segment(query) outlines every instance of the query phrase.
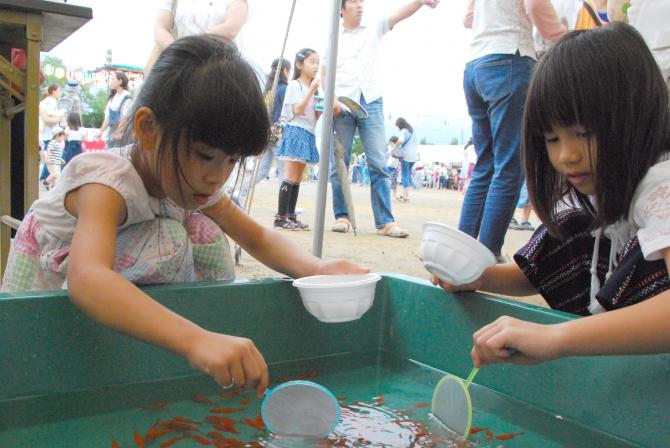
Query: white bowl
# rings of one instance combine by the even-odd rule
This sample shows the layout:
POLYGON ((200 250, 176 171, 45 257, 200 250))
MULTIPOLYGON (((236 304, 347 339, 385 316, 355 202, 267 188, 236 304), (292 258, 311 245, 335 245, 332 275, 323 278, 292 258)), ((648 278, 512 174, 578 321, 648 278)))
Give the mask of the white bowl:
POLYGON ((444 224, 435 222, 426 222, 423 227, 423 234, 420 247, 420 257, 428 271, 440 279, 454 285, 460 285, 470 283, 478 279, 486 269, 496 264, 495 256, 483 244, 465 233, 444 224))
POLYGON ((358 319, 372 306, 373 302, 376 284, 382 277, 378 274, 365 274, 363 275, 321 275, 301 278, 294 281, 293 285, 299 290, 303 303, 307 310, 320 321, 330 323, 346 322, 358 319))

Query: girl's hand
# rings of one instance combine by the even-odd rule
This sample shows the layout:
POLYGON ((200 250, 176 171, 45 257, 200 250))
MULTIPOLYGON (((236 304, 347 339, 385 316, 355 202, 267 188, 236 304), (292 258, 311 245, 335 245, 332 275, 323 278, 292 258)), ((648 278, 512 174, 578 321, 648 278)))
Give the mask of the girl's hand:
POLYGON ((312 92, 316 92, 320 86, 320 80, 318 77, 314 77, 316 78, 313 78, 310 84, 310 89, 312 92))
POLYGON ((473 282, 467 284, 457 285, 452 285, 445 281, 441 280, 437 277, 433 276, 431 280, 432 284, 436 286, 439 286, 449 293, 464 292, 466 291, 469 292, 475 291, 482 288, 483 283, 483 279, 481 277, 473 282))
POLYGON ((422 4, 431 8, 435 8, 439 3, 440 0, 421 0, 422 4))
POLYGON ((315 275, 333 275, 356 274, 366 274, 370 272, 370 269, 360 267, 350 261, 340 259, 342 260, 334 260, 326 261, 322 260, 317 267, 315 275))
POLYGON ((255 388, 259 397, 263 395, 268 386, 268 368, 261 354, 250 339, 204 331, 202 335, 194 341, 186 356, 192 366, 210 375, 222 386, 226 388, 234 386, 236 387, 255 388))
POLYGON ((532 365, 560 357, 562 325, 543 325, 520 320, 507 316, 502 316, 492 323, 485 326, 473 334, 474 345, 471 352, 473 363, 477 368, 488 364, 503 363, 511 363, 527 365, 532 365))

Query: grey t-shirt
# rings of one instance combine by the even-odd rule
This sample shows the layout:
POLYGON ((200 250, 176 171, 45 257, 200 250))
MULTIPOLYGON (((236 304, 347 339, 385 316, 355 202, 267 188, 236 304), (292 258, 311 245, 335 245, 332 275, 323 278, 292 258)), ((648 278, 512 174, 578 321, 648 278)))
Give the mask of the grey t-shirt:
POLYGON ((309 86, 306 86, 298 80, 292 80, 287 87, 281 115, 281 120, 291 125, 300 127, 314 134, 317 120, 313 95, 309 100, 303 114, 299 115, 295 115, 293 111, 293 106, 303 100, 309 91, 309 86))

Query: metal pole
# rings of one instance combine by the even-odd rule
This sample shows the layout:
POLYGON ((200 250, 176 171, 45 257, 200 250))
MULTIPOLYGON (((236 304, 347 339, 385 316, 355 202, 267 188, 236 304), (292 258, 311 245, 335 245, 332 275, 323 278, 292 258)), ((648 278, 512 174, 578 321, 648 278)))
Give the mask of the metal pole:
POLYGON ((335 84, 339 28, 341 0, 332 0, 332 4, 329 47, 329 57, 326 78, 324 109, 322 117, 322 131, 318 182, 317 187, 317 194, 312 251, 313 255, 320 258, 322 255, 326 200, 329 174, 329 161, 331 152, 333 135, 333 112, 335 93, 335 84))

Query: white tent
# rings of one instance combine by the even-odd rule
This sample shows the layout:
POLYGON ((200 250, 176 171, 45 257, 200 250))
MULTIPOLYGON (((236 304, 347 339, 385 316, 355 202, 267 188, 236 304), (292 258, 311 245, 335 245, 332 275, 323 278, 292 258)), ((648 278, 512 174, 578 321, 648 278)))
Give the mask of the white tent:
POLYGON ((464 158, 464 147, 461 145, 418 145, 419 159, 423 164, 436 162, 440 163, 451 164, 461 163, 464 158))

